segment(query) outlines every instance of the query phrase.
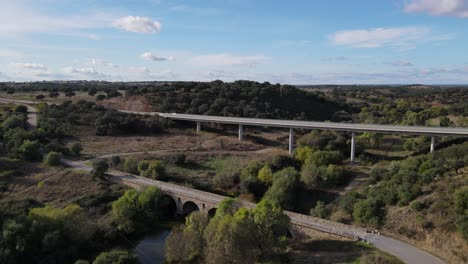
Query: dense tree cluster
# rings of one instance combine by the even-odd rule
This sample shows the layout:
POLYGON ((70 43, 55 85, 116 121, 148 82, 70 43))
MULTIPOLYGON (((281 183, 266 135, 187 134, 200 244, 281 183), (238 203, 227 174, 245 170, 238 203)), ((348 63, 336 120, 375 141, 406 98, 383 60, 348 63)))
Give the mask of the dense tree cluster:
MULTIPOLYGON (((422 188, 438 178, 445 177, 450 177, 450 175, 457 175, 458 170, 468 165, 468 143, 456 145, 429 154, 411 157, 399 162, 395 161, 384 167, 380 166, 374 167, 370 174, 373 183, 375 184, 368 187, 362 194, 352 193, 347 195, 340 200, 341 208, 348 208, 345 211, 353 216, 355 221, 362 224, 377 227, 384 221, 386 205, 397 205, 402 206, 407 205, 422 194, 422 188)), ((461 190, 458 195, 463 198, 461 190)), ((458 212, 465 213, 461 208, 458 212)), ((463 226, 464 220, 462 220, 460 225, 463 226)))
POLYGON ((280 251, 284 248, 289 226, 289 219, 278 205, 268 200, 262 200, 254 209, 240 208, 236 201, 231 199, 225 199, 220 203, 215 215, 211 220, 204 212, 196 212, 187 217, 185 226, 179 227, 173 230, 167 239, 165 252, 166 260, 170 263, 182 263, 200 261, 204 263, 253 263, 257 261, 269 261, 280 251))
MULTIPOLYGON (((151 91, 150 98, 151 96, 152 104, 158 111, 167 112, 174 112, 196 114, 251 117, 262 118, 270 118, 277 119, 284 118, 306 120, 329 120, 333 118, 334 113, 347 108, 344 106, 326 99, 316 94, 302 91, 293 86, 247 81, 238 81, 231 83, 225 83, 221 81, 207 82, 209 83, 197 82, 178 82, 167 85, 166 89, 159 89, 151 91)), ((149 92, 147 88, 127 89, 127 95, 137 95, 149 92)))

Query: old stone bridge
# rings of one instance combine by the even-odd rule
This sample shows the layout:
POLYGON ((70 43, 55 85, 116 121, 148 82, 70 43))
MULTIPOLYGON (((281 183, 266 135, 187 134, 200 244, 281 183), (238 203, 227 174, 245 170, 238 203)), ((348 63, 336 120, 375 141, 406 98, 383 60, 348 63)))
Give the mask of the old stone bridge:
MULTIPOLYGON (((284 211, 290 218, 290 230, 292 235, 296 237, 304 236, 316 238, 329 238, 357 240, 365 240, 381 250, 394 255, 406 263, 444 263, 441 259, 411 245, 395 239, 382 235, 373 232, 369 232, 365 229, 296 213, 284 211)), ((149 186, 156 186, 167 195, 173 199, 179 214, 185 214, 194 210, 200 210, 205 211, 209 214, 214 214, 217 206, 226 197, 219 195, 174 184, 163 182, 129 174, 123 172, 111 170, 107 174, 107 179, 112 182, 125 185, 137 189, 143 189, 149 186)), ((93 170, 84 162, 74 162, 66 159, 62 159, 63 163, 74 168, 87 171, 93 170)), ((255 207, 254 203, 242 201, 242 206, 250 208, 255 207)))

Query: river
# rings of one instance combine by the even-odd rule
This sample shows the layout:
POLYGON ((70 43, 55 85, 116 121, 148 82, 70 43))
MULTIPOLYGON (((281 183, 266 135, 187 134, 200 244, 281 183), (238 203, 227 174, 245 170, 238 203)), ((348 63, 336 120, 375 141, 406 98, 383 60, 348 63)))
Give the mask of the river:
POLYGON ((165 241, 170 233, 170 229, 161 228, 146 235, 143 238, 136 242, 136 245, 132 253, 136 254, 141 264, 155 264, 164 263, 164 253, 165 241))

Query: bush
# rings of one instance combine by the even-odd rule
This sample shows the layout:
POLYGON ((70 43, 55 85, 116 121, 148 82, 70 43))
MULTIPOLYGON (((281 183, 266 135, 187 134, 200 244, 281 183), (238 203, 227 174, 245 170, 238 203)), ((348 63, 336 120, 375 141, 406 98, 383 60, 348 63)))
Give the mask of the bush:
POLYGON ((77 157, 80 156, 82 148, 81 144, 78 142, 72 144, 70 150, 73 155, 77 157))
POLYGON ((333 164, 337 164, 341 163, 344 158, 342 154, 340 152, 336 151, 322 151, 318 150, 320 151, 315 151, 307 161, 306 159, 306 164, 314 164, 318 166, 325 165, 333 164))
POLYGON ((301 181, 305 183, 305 185, 309 188, 315 188, 319 186, 322 182, 322 178, 323 178, 326 172, 326 167, 322 166, 318 166, 314 164, 306 164, 302 167, 301 174, 301 181))
POLYGON ((147 176, 147 172, 151 161, 147 160, 143 160, 138 163, 138 171, 140 175, 145 177, 147 176))
POLYGON ((271 184, 273 181, 273 174, 271 169, 269 165, 270 164, 266 164, 259 170, 258 175, 258 179, 262 182, 266 184, 271 184))
POLYGON ((42 146, 36 141, 25 140, 21 146, 19 148, 19 156, 23 159, 29 161, 38 161, 42 160, 42 149, 41 151, 42 146))
POLYGON ((455 200, 454 207, 456 215, 456 221, 457 227, 462 234, 466 242, 467 241, 468 243, 468 187, 463 187, 463 188, 455 192, 454 196, 455 200))
POLYGON ((273 181, 272 185, 266 193, 265 192, 264 198, 278 204, 283 208, 290 210, 290 209, 294 209, 295 201, 296 203, 297 186, 299 174, 293 167, 289 167, 277 172, 273 176, 273 181))
POLYGON ((311 147, 307 146, 300 146, 302 147, 298 147, 295 149, 295 153, 294 157, 302 164, 306 162, 305 161, 311 158, 313 151, 313 150, 311 147))
POLYGON ((382 205, 378 201, 374 199, 369 198, 364 200, 358 201, 354 206, 353 213, 353 217, 356 222, 361 224, 365 224, 372 227, 378 227, 381 223, 383 216, 382 205))
POLYGON ((112 156, 111 159, 111 163, 113 167, 115 167, 119 165, 121 161, 121 160, 120 156, 112 156))
POLYGON ((106 97, 104 94, 100 94, 96 96, 96 100, 99 101, 103 101, 106 97))
POLYGON ((124 163, 124 171, 131 174, 137 174, 139 173, 138 168, 138 160, 132 157, 126 157, 124 163))
POLYGON ((105 175, 109 167, 106 161, 104 160, 97 160, 93 162, 92 166, 93 168, 91 172, 94 178, 104 178, 105 175))
POLYGON ((56 166, 60 165, 60 160, 62 156, 62 154, 58 152, 49 152, 46 156, 44 161, 46 165, 51 166, 56 166))
POLYGON ((319 200, 316 204, 316 206, 310 210, 310 214, 311 216, 320 218, 325 219, 328 215, 328 211, 325 206, 324 202, 320 201, 319 200))
POLYGON ((160 179, 166 176, 166 174, 165 167, 163 162, 158 160, 153 160, 149 165, 147 172, 147 176, 151 177, 153 179, 160 179))
POLYGON ((259 171, 263 166, 263 163, 255 160, 249 162, 248 165, 241 170, 241 179, 253 177, 257 178, 259 171))
POLYGON ((114 251, 103 252, 99 254, 93 262, 93 264, 138 264, 139 262, 137 257, 131 253, 127 251, 123 250, 112 250, 114 251))
POLYGON ((153 223, 163 217, 163 212, 168 208, 162 208, 168 205, 162 202, 163 195, 159 189, 155 187, 148 187, 142 192, 133 189, 125 191, 125 194, 112 204, 112 213, 114 218, 117 223, 117 227, 118 229, 127 233, 133 233, 143 227, 148 223, 153 223))
POLYGON ((28 108, 26 106, 22 105, 17 105, 19 106, 15 106, 14 111, 15 112, 20 113, 24 113, 24 114, 28 113, 28 108))
POLYGON ((293 158, 291 156, 287 155, 280 155, 282 154, 274 156, 271 162, 271 168, 276 171, 276 170, 280 170, 289 167, 293 167, 295 166, 295 162, 293 158))
POLYGON ((171 156, 169 162, 172 164, 180 166, 185 164, 186 160, 186 155, 182 153, 176 153, 172 155, 171 156))

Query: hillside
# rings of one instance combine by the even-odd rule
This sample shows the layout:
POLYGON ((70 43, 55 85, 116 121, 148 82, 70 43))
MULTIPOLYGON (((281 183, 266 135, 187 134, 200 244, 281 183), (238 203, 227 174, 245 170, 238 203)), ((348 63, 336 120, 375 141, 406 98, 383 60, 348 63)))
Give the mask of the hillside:
POLYGON ((231 83, 226 83, 221 81, 205 82, 178 82, 165 85, 156 89, 138 88, 134 87, 127 90, 126 96, 142 95, 149 99, 152 109, 156 111, 211 115, 234 116, 281 119, 286 118, 308 120, 331 120, 336 112, 343 110, 348 110, 347 106, 338 103, 314 93, 303 91, 293 86, 247 81, 238 81, 231 83))

